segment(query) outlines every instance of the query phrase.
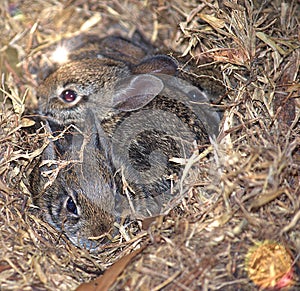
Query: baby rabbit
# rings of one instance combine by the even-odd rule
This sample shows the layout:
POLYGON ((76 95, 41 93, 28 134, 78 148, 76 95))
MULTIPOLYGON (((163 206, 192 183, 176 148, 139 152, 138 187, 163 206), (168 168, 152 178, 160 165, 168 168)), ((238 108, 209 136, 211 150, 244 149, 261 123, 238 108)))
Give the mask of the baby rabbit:
MULTIPOLYGON (((138 215, 146 216, 159 214, 164 204, 173 198, 176 191, 170 191, 173 183, 172 178, 175 174, 179 178, 183 167, 171 159, 177 158, 186 159, 190 157, 195 150, 195 140, 200 150, 210 142, 209 138, 214 138, 218 135, 219 115, 211 107, 206 93, 178 78, 172 76, 159 74, 141 74, 122 80, 117 86, 113 96, 112 109, 101 122, 101 126, 108 135, 112 143, 112 152, 113 164, 117 169, 121 169, 123 175, 133 192, 133 204, 138 215)), ((177 189, 175 185, 173 190, 177 189)))
MULTIPOLYGON (((135 74, 143 73, 148 71, 156 73, 169 73, 176 70, 176 66, 174 62, 166 56, 157 56, 149 59, 141 63, 140 66, 135 66, 131 69, 123 62, 105 58, 101 59, 85 59, 69 63, 61 67, 47 78, 39 87, 37 94, 39 101, 39 110, 41 114, 46 116, 53 121, 63 125, 84 123, 84 118, 87 108, 91 108, 99 120, 106 116, 113 106, 112 99, 117 83, 121 80, 132 75, 132 69, 135 74)), ((154 87, 152 87, 155 93, 158 90, 154 87)), ((147 90, 153 90, 148 86, 147 90)))
POLYGON ((33 195, 33 203, 38 206, 44 219, 57 229, 65 234, 75 245, 93 250, 97 245, 97 241, 89 238, 94 237, 98 237, 111 231, 115 220, 115 201, 116 189, 113 177, 113 171, 105 152, 103 148, 105 144, 103 137, 100 137, 98 132, 93 129, 96 127, 89 125, 90 129, 84 132, 84 136, 74 131, 66 137, 70 139, 66 142, 65 140, 50 141, 42 156, 42 161, 47 162, 56 162, 57 166, 48 166, 45 163, 41 168, 36 167, 32 175, 31 184, 33 195), (43 173, 56 173, 59 169, 59 172, 55 180, 44 177, 43 173), (65 162, 64 167, 58 166, 65 162))

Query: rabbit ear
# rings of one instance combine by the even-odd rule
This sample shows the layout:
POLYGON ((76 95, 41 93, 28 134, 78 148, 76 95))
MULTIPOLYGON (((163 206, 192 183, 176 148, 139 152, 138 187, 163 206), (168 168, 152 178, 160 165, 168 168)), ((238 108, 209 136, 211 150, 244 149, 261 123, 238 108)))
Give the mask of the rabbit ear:
POLYGON ((43 160, 53 160, 57 159, 57 155, 55 149, 55 145, 53 141, 51 140, 50 140, 48 145, 43 152, 43 156, 42 154, 43 160))
POLYGON ((174 60, 171 58, 165 55, 156 55, 158 56, 151 57, 143 61, 137 65, 132 68, 132 72, 135 74, 156 73, 171 75, 175 75, 177 72, 178 67, 174 60))
MULTIPOLYGON (((43 152, 43 156, 42 154, 43 160, 53 160, 57 159, 56 147, 53 140, 51 139, 49 139, 49 143, 43 152)), ((48 121, 44 121, 45 123, 45 127, 52 136, 53 134, 53 130, 52 130, 48 121)))
POLYGON ((146 74, 142 74, 130 78, 130 80, 126 79, 124 83, 118 88, 113 100, 113 107, 122 111, 128 112, 137 110, 145 106, 151 101, 163 90, 164 86, 162 80, 155 76, 146 74))

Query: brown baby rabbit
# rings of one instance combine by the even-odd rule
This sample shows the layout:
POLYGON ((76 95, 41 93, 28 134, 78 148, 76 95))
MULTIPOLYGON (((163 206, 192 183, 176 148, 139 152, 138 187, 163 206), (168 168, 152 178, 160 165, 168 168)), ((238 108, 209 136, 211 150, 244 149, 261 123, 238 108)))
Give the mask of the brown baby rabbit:
POLYGON ((121 170, 122 174, 131 188, 133 193, 132 198, 136 213, 143 216, 159 214, 164 204, 174 197, 178 189, 172 178, 175 174, 179 179, 183 167, 173 159, 186 160, 197 150, 201 150, 210 143, 210 138, 214 139, 218 133, 218 127, 220 119, 218 113, 213 110, 210 104, 206 93, 178 78, 172 76, 152 73, 136 75, 122 80, 116 88, 113 97, 113 108, 101 122, 101 126, 107 134, 112 144, 112 156, 114 167, 121 170), (198 144, 195 149, 195 140, 198 144))
MULTIPOLYGON (((166 56, 158 56, 146 60, 139 65, 131 68, 123 62, 105 58, 101 59, 85 59, 72 62, 60 67, 56 72, 52 74, 39 86, 37 94, 39 99, 39 110, 41 114, 46 116, 53 121, 63 125, 74 124, 79 124, 84 122, 84 117, 88 108, 92 109, 99 120, 105 117, 113 107, 113 99, 112 97, 115 92, 116 85, 122 80, 132 75, 132 69, 136 75, 149 71, 155 73, 168 73, 176 71, 176 66, 174 62, 166 56)), ((161 90, 161 82, 149 85, 147 89, 153 97, 161 90), (156 85, 160 86, 157 89, 156 85)), ((142 86, 148 84, 147 80, 142 86)))
POLYGON ((99 134, 99 130, 95 131, 95 126, 91 124, 92 116, 88 116, 87 122, 89 129, 85 131, 83 135, 75 130, 71 133, 65 135, 65 140, 50 141, 49 145, 44 152, 41 159, 45 164, 41 167, 36 167, 32 175, 31 183, 34 204, 38 206, 43 217, 47 221, 58 230, 64 233, 75 245, 93 250, 97 245, 97 241, 89 238, 94 237, 98 237, 111 231, 116 218, 115 209, 115 201, 116 189, 113 177, 114 171, 109 163, 108 150, 104 149, 105 143, 104 139, 99 134), (59 170, 57 177, 53 180, 43 176, 43 173, 57 172, 59 170), (56 166, 47 166, 47 161, 56 163, 56 166), (65 162, 64 167, 60 166, 63 162, 65 162))

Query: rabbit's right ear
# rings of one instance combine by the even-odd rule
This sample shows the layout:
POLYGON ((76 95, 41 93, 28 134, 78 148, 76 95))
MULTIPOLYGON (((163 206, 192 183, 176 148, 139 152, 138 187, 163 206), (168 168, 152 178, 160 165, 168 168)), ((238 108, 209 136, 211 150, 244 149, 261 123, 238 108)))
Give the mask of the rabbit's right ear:
MULTIPOLYGON (((50 137, 49 139, 49 143, 43 152, 42 156, 43 158, 43 160, 53 160, 57 159, 57 158, 56 148, 54 142, 50 137)), ((48 122, 49 121, 45 121, 45 127, 50 134, 53 135, 53 132, 48 122)))
POLYGON ((45 149, 42 156, 44 160, 54 160, 58 157, 56 155, 54 142, 51 140, 50 140, 48 145, 45 149))
POLYGON ((157 96, 163 89, 164 85, 161 79, 155 76, 147 74, 140 74, 142 75, 133 76, 129 78, 124 79, 121 84, 117 89, 115 94, 113 98, 113 107, 122 111, 134 111, 139 109, 145 106, 157 96))

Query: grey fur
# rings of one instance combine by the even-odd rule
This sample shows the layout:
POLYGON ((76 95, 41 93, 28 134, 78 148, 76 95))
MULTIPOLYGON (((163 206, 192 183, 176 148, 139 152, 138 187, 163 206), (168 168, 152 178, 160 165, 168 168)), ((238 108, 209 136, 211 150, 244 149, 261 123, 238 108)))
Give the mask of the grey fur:
MULTIPOLYGON (((138 216, 154 215, 159 213, 163 204, 172 198, 170 175, 174 173, 180 175, 182 168, 177 164, 169 161, 171 157, 188 158, 193 152, 195 139, 199 146, 209 143, 209 139, 217 137, 220 118, 209 102, 211 98, 206 92, 175 76, 177 69, 175 62, 166 56, 149 57, 138 63, 135 59, 132 63, 122 56, 118 58, 119 51, 113 53, 113 57, 100 57, 87 53, 78 54, 75 60, 61 67, 47 78, 38 88, 39 112, 54 122, 64 126, 75 125, 85 134, 90 133, 97 136, 98 143, 89 142, 84 151, 84 157, 80 166, 76 164, 68 172, 62 171, 53 185, 35 199, 36 204, 45 210, 45 219, 67 234, 74 244, 76 236, 79 240, 79 244, 88 243, 87 237, 107 231, 116 217, 128 213, 129 208, 126 196, 116 190, 122 188, 121 177, 127 181, 131 189, 130 195, 138 216), (75 228, 68 223, 61 227, 64 213, 61 206, 67 194, 77 188, 79 205, 85 216, 80 227, 75 228), (71 102, 63 99, 62 94, 65 90, 73 90, 77 97, 71 102), (52 207, 52 216, 48 213, 52 207)), ((72 142, 65 143, 63 152, 76 152, 77 144, 71 137, 72 142)), ((50 154, 56 158, 50 145, 44 155, 44 159, 50 154)), ((64 159, 73 159, 69 154, 63 154, 64 159)), ((43 184, 43 177, 37 184, 43 184)), ((133 52, 133 47, 129 45, 133 52)))

